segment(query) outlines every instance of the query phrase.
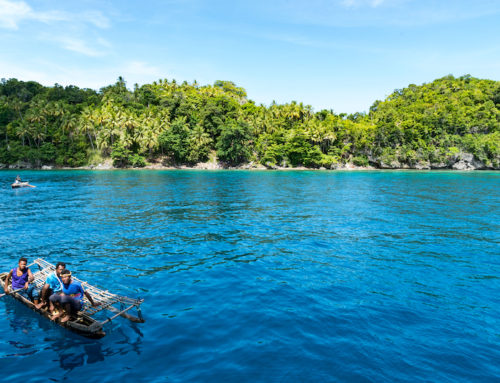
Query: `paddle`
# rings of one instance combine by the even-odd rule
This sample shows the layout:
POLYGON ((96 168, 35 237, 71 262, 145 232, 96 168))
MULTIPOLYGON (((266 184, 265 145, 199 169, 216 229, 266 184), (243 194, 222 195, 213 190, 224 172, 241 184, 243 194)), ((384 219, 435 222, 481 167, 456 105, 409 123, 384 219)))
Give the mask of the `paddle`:
POLYGON ((12 294, 20 291, 24 289, 25 288, 22 288, 15 290, 8 293, 0 294, 0 298, 4 296, 12 294))
POLYGON ((34 188, 37 186, 31 185, 30 186, 29 181, 25 181, 26 185, 24 185, 30 187, 34 188))

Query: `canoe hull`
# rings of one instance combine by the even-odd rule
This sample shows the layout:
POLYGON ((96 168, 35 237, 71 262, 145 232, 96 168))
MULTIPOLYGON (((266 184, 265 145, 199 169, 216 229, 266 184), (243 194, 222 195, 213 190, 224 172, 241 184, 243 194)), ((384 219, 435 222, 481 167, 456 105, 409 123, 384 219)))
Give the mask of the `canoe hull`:
POLYGON ((26 183, 14 183, 11 185, 12 189, 22 188, 27 187, 31 187, 28 182, 24 182, 26 183))
MULTIPOLYGON (((101 329, 96 332, 93 328, 100 327, 99 322, 87 315, 78 315, 75 320, 62 323, 58 321, 52 321, 56 324, 78 334, 91 339, 99 339, 105 336, 107 334, 101 329)), ((10 296, 22 303, 29 308, 34 311, 50 320, 50 312, 45 309, 37 309, 33 303, 18 293, 11 293, 10 296)), ((0 276, 0 282, 1 292, 3 289, 7 273, 2 273, 0 276)))

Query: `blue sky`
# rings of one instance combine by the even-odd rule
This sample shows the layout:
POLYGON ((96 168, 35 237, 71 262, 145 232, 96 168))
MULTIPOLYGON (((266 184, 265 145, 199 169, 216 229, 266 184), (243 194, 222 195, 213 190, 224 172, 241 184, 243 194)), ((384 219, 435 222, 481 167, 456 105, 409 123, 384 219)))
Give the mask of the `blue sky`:
POLYGON ((134 83, 144 84, 163 78, 210 84, 217 80, 229 80, 246 89, 250 99, 267 105, 274 100, 280 104, 294 100, 313 106, 314 110, 332 109, 337 113, 350 113, 366 111, 376 99, 385 99, 394 89, 404 87, 411 83, 420 84, 450 74, 457 76, 469 74, 475 77, 500 80, 500 0, 303 0, 232 1, 222 0, 178 0, 110 1, 0 0, 0 78, 17 78, 23 80, 35 80, 45 85, 74 85, 96 89, 113 83, 122 75, 131 89, 134 83))

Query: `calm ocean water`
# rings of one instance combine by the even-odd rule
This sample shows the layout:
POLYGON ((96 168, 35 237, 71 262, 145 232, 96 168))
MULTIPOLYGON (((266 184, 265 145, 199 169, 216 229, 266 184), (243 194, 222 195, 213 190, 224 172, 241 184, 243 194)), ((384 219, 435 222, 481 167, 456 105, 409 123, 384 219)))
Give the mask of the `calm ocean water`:
POLYGON ((8 297, 0 298, 0 381, 61 382, 388 382, 499 382, 500 376, 500 172, 395 172, 121 171, 20 171, 37 189, 10 190, 10 184, 18 173, 3 170, 0 174, 0 268, 5 271, 16 265, 19 256, 42 257, 53 263, 63 259, 80 279, 121 294, 144 298, 143 313, 147 323, 137 325, 120 318, 107 326, 107 336, 100 340, 87 340, 51 323, 8 297))

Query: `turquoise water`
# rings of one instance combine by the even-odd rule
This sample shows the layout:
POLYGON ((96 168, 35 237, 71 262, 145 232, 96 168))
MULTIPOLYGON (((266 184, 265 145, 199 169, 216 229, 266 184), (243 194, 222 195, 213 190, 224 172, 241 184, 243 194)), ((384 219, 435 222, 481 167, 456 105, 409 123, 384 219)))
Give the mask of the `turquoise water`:
POLYGON ((11 190, 9 185, 17 173, 3 170, 0 174, 0 269, 7 270, 15 265, 19 256, 42 257, 53 263, 63 259, 80 278, 120 294, 144 298, 143 313, 147 323, 137 325, 120 318, 108 325, 106 338, 89 341, 49 322, 8 297, 0 298, 0 373, 5 380, 39 382, 137 382, 346 382, 446 382, 497 381, 500 377, 500 172, 375 172, 139 171, 23 171, 20 175, 38 187, 34 189, 11 190))

